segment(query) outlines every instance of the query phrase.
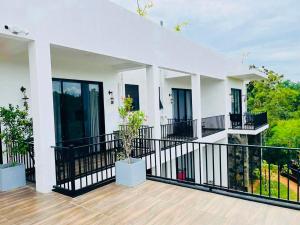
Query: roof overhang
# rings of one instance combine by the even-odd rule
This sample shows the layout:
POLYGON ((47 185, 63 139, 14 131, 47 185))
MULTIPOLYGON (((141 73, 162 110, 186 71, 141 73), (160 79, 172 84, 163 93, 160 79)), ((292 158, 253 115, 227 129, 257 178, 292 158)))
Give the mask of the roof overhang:
POLYGON ((227 76, 230 78, 239 79, 239 80, 248 81, 257 80, 261 80, 266 78, 266 75, 262 73, 250 73, 246 74, 234 75, 227 76))

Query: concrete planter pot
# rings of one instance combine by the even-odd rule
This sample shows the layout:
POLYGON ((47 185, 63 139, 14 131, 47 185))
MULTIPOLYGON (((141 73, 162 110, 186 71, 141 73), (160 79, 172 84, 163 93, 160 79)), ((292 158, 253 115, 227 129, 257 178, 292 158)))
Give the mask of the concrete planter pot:
POLYGON ((129 187, 134 187, 146 181, 146 172, 145 161, 141 159, 131 159, 131 164, 128 163, 128 159, 124 159, 126 160, 118 161, 115 163, 116 173, 116 183, 120 185, 123 185, 129 187))
POLYGON ((0 165, 0 191, 7 191, 20 187, 25 186, 26 184, 25 165, 21 164, 17 164, 17 165, 12 167, 7 164, 3 164, 5 165, 0 165))

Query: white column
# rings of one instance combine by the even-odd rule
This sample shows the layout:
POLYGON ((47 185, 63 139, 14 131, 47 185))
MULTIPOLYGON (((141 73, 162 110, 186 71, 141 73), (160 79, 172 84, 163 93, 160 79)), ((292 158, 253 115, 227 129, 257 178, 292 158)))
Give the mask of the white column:
POLYGON ((149 66, 146 68, 147 74, 146 73, 147 91, 147 105, 148 103, 147 110, 147 116, 149 121, 149 125, 154 127, 153 134, 153 138, 160 139, 161 137, 160 118, 159 99, 159 95, 160 75, 160 69, 156 66, 149 66))
POLYGON ((53 105, 52 84, 51 67, 50 44, 42 42, 37 41, 29 43, 29 65, 30 71, 31 97, 33 122, 35 157, 36 179, 36 187, 37 191, 44 193, 50 192, 55 182, 55 169, 54 150, 51 146, 55 145, 55 139, 54 118, 53 105))
MULTIPOLYGON (((198 139, 202 139, 202 126, 201 97, 201 79, 200 75, 191 75, 192 98, 192 99, 193 119, 197 119, 197 131, 198 139)), ((195 156, 194 160, 195 170, 195 182, 199 184, 200 182, 200 167, 204 164, 201 162, 199 162, 199 154, 202 154, 200 150, 195 150, 195 156)), ((203 162, 203 157, 201 157, 201 158, 203 162)))
POLYGON ((231 89, 229 79, 231 78, 226 78, 225 83, 225 94, 224 98, 226 105, 225 103, 226 108, 225 123, 225 129, 227 130, 229 129, 231 125, 230 126, 231 120, 230 122, 231 105, 231 89))
POLYGON ((194 120, 197 119, 197 131, 198 139, 201 139, 202 137, 202 122, 201 101, 201 79, 200 75, 191 75, 191 79, 192 95, 192 102, 193 118, 194 120))

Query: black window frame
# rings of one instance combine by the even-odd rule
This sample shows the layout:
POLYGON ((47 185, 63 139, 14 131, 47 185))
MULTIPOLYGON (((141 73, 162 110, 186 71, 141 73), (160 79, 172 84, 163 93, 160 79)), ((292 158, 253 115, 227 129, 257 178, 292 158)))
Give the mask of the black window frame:
MULTIPOLYGON (((106 131, 105 124, 105 110, 104 97, 104 93, 103 82, 99 81, 92 81, 75 79, 57 78, 52 78, 52 82, 56 81, 59 82, 60 82, 61 88, 60 105, 61 103, 60 115, 63 121, 64 117, 64 115, 61 105, 62 107, 63 97, 63 82, 69 82, 80 83, 81 89, 81 93, 83 89, 82 84, 94 84, 98 85, 99 91, 99 103, 98 101, 99 107, 99 134, 100 136, 105 134, 105 129, 106 131), (103 110, 100 109, 102 108, 103 110)), ((61 133, 62 133, 61 141, 69 141, 67 140, 63 140, 64 131, 62 127, 61 133)), ((83 105, 83 98, 81 98, 82 102, 83 105)), ((54 107, 54 101, 53 103, 53 109, 54 107)), ((83 124, 84 122, 84 118, 82 122, 83 124)), ((84 127, 83 130, 85 131, 84 127)), ((86 136, 86 135, 87 134, 83 135, 86 136)), ((53 87, 52 90, 53 92, 53 87)))
POLYGON ((126 97, 130 96, 133 100, 132 109, 132 111, 136 111, 140 110, 140 98, 139 85, 135 84, 125 84, 125 95, 126 97), (128 91, 130 88, 134 88, 129 91, 129 92, 132 91, 136 91, 138 92, 133 95, 135 96, 133 96, 129 94, 128 95, 128 91))

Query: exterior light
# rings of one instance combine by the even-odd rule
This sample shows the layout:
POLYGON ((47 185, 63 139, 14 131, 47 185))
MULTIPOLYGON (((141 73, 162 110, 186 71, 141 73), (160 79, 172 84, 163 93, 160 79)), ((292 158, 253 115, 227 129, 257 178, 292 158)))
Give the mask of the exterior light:
POLYGON ((113 93, 114 92, 110 91, 108 93, 110 97, 111 104, 114 104, 114 100, 113 93))
POLYGON ((20 89, 21 93, 22 91, 23 97, 24 98, 22 98, 24 102, 24 106, 27 111, 29 107, 28 102, 29 99, 26 93, 26 88, 22 86, 20 89))
POLYGON ((169 96, 170 98, 170 103, 173 104, 174 102, 173 96, 170 92, 169 96))

